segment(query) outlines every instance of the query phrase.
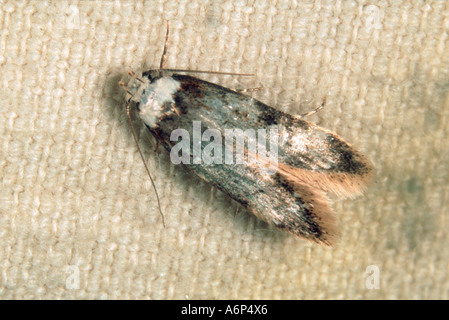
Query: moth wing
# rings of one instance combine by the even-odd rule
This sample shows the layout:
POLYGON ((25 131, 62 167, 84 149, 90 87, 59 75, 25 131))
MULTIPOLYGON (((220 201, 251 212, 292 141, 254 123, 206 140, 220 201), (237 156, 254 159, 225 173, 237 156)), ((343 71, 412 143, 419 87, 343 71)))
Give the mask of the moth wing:
POLYGON ((331 192, 341 197, 352 197, 361 193, 372 177, 372 166, 369 161, 347 142, 337 135, 314 124, 297 117, 274 110, 267 109, 258 117, 263 120, 261 125, 268 130, 276 128, 278 137, 277 164, 279 173, 293 183, 314 187, 325 192, 331 192))
MULTIPOLYGON (((276 129, 278 138, 278 160, 273 174, 264 174, 260 166, 207 165, 185 165, 206 181, 212 184, 246 207, 258 217, 280 229, 310 240, 331 245, 337 236, 335 218, 330 208, 325 193, 330 191, 342 196, 353 196, 361 192, 371 175, 371 167, 367 160, 351 146, 336 135, 311 123, 276 110, 250 97, 243 96, 223 87, 188 76, 174 75, 175 79, 180 82, 181 88, 174 95, 175 106, 181 116, 171 115, 160 119, 155 135, 162 138, 163 145, 170 151, 170 132, 178 128, 184 128, 192 135, 192 122, 201 118, 203 128, 216 129, 222 133, 228 128, 255 129, 265 129, 271 133, 270 129, 276 129)), ((265 167, 271 165, 271 161, 264 163, 263 156, 246 154, 259 160, 265 167)))
POLYGON ((279 229, 300 237, 322 244, 332 245, 338 236, 336 225, 336 219, 331 210, 328 199, 323 191, 310 186, 300 184, 290 180, 278 172, 274 172, 258 165, 245 166, 233 165, 229 166, 223 165, 213 165, 209 166, 199 165, 190 165, 186 166, 204 180, 215 186, 243 205, 255 215, 269 224, 279 229))
POLYGON ((300 184, 290 181, 277 172, 273 177, 273 190, 268 189, 257 197, 255 201, 250 202, 247 206, 250 211, 258 217, 279 229, 311 241, 332 246, 338 237, 337 220, 329 205, 329 201, 324 192, 310 186, 300 184))
MULTIPOLYGON (((195 114, 196 119, 201 118, 208 128, 215 128, 222 131, 226 128, 255 129, 264 129, 269 136, 272 130, 276 130, 278 137, 277 148, 277 154, 280 173, 293 182, 304 185, 312 185, 316 188, 326 192, 332 192, 341 197, 352 197, 361 193, 371 178, 372 172, 372 167, 368 160, 349 144, 337 135, 303 119, 277 110, 251 97, 240 94, 221 86, 187 76, 176 75, 176 79, 181 82, 181 89, 176 100, 183 106, 201 106, 189 109, 189 115, 195 114), (207 118, 212 120, 207 123, 207 118), (205 106, 213 106, 212 109, 205 106)), ((189 118, 183 115, 189 122, 195 118, 189 118)))
POLYGON ((302 145, 300 148, 292 147, 279 158, 278 167, 280 173, 284 175, 287 179, 293 182, 304 185, 311 185, 325 192, 331 192, 341 197, 353 197, 363 192, 367 184, 372 178, 372 166, 369 161, 354 148, 340 137, 333 133, 312 124, 308 123, 308 130, 293 131, 288 138, 288 144, 295 143, 295 141, 302 140, 302 145))

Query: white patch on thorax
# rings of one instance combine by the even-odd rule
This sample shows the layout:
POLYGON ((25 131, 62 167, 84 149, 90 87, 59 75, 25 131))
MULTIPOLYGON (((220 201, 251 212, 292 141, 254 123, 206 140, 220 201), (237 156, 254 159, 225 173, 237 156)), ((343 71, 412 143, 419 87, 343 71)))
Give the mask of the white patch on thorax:
POLYGON ((138 86, 138 88, 134 87, 134 93, 132 100, 139 103, 139 115, 146 125, 154 128, 158 119, 162 114, 164 104, 169 103, 169 104, 174 103, 173 94, 180 89, 180 82, 172 78, 167 76, 158 79, 150 83, 146 81, 138 86))

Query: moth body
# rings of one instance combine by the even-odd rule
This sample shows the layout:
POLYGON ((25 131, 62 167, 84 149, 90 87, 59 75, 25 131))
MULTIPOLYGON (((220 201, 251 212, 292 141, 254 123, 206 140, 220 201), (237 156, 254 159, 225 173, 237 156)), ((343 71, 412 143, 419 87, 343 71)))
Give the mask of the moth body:
POLYGON ((149 130, 171 155, 181 161, 187 168, 243 205, 258 217, 280 229, 310 240, 331 245, 337 234, 334 215, 328 204, 326 193, 331 192, 341 197, 352 197, 362 192, 371 175, 371 165, 359 152, 337 135, 300 118, 279 111, 251 97, 218 85, 186 75, 162 75, 158 72, 148 71, 137 77, 132 78, 127 87, 129 93, 128 100, 134 102, 141 118, 149 130), (248 142, 240 146, 245 163, 237 163, 238 157, 235 150, 225 143, 231 132, 237 149, 238 141, 248 142), (271 159, 271 145, 259 153, 261 138, 271 142, 275 141, 276 160, 271 159), (227 157, 231 154, 233 162, 227 157))

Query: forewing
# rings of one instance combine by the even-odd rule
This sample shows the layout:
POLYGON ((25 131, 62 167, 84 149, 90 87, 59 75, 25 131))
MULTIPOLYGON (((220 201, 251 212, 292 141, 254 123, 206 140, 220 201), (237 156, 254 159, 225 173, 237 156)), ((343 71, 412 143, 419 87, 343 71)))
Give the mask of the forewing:
POLYGON ((181 82, 183 92, 177 97, 180 105, 186 107, 201 106, 199 111, 192 110, 204 123, 206 127, 221 130, 239 128, 243 130, 252 129, 265 129, 266 133, 274 129, 278 132, 278 148, 277 153, 280 173, 288 178, 291 182, 305 185, 328 192, 332 192, 342 197, 354 196, 362 192, 372 175, 372 167, 368 160, 349 144, 337 135, 300 118, 276 110, 248 96, 243 95, 218 85, 187 76, 177 76, 181 82))
MULTIPOLYGON (((181 128, 193 135, 193 121, 201 121, 201 135, 207 129, 218 129, 224 139, 225 129, 256 129, 276 130, 278 137, 278 160, 275 168, 263 157, 246 152, 247 157, 257 158, 258 165, 230 165, 225 163, 208 165, 202 164, 187 164, 186 166, 206 181, 214 185, 245 206, 257 216, 278 228, 299 236, 321 243, 331 244, 336 235, 335 220, 324 193, 330 191, 342 196, 350 196, 359 193, 371 176, 371 167, 366 159, 351 146, 336 135, 308 122, 276 110, 252 98, 217 85, 188 76, 174 75, 175 79, 181 83, 181 87, 174 96, 176 114, 170 113, 160 119, 156 128, 149 128, 169 151, 177 142, 170 141, 170 134, 173 130, 181 128), (277 170, 260 170, 264 167, 277 170)), ((208 142, 202 141, 200 148, 204 149, 208 142)), ((188 156, 193 159, 193 153, 188 156)))

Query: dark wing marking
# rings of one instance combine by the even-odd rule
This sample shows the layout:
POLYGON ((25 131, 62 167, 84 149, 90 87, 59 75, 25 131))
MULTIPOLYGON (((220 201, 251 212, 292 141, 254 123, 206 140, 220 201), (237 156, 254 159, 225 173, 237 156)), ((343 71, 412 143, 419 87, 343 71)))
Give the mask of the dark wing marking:
POLYGON ((338 237, 338 232, 336 226, 336 219, 331 209, 328 204, 328 200, 324 193, 319 190, 303 185, 296 184, 290 181, 281 175, 275 175, 276 183, 284 187, 284 195, 288 194, 303 210, 286 210, 282 216, 278 221, 274 221, 274 225, 278 228, 300 237, 320 243, 328 245, 332 245, 338 237))

